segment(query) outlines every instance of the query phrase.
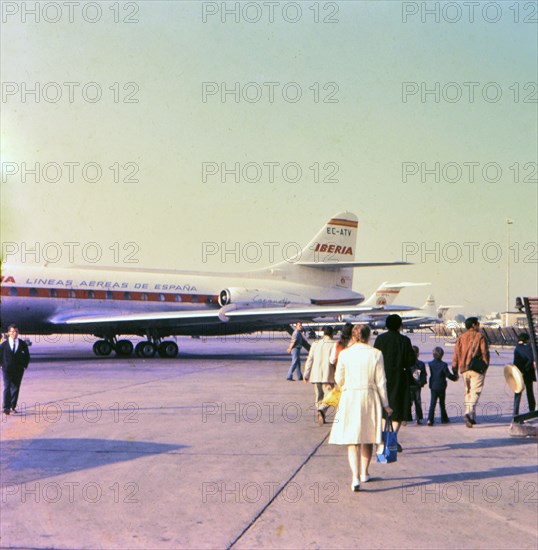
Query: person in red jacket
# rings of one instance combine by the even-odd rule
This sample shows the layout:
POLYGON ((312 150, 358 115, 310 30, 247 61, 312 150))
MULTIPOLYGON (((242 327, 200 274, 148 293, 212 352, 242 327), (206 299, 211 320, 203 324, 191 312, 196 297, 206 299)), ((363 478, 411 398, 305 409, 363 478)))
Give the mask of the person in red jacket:
POLYGON ((480 323, 476 317, 470 317, 464 322, 467 330, 457 339, 452 360, 452 365, 454 374, 458 373, 462 375, 465 389, 465 413, 464 417, 465 423, 468 428, 472 428, 476 421, 476 407, 480 397, 483 388, 486 372, 480 373, 470 369, 470 365, 473 358, 479 358, 485 363, 486 369, 489 365, 490 358, 488 346, 487 342, 484 336, 480 331, 480 323))

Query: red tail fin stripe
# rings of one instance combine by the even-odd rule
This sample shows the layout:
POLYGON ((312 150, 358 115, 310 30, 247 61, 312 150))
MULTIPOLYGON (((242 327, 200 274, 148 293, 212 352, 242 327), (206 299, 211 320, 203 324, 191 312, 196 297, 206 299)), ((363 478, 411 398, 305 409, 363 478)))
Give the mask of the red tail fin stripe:
POLYGON ((332 218, 334 219, 329 220, 328 225, 337 225, 341 226, 357 228, 358 227, 358 223, 357 221, 332 218))

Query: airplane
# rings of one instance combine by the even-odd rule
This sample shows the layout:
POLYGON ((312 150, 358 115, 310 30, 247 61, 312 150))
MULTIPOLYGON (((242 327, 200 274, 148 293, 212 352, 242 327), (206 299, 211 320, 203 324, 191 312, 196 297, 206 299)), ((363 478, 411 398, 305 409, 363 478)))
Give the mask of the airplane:
POLYGON ((28 334, 91 334, 99 338, 92 347, 96 355, 107 356, 114 350, 117 356, 130 356, 134 350, 139 357, 148 358, 158 353, 161 357, 172 358, 178 354, 176 341, 163 339, 175 335, 206 336, 250 333, 261 330, 291 330, 291 323, 300 320, 308 321, 320 316, 354 314, 372 311, 401 311, 413 309, 409 306, 374 305, 360 306, 365 296, 352 290, 354 268, 409 265, 408 262, 354 262, 358 219, 353 213, 343 212, 330 218, 294 261, 286 261, 253 271, 234 273, 212 273, 196 271, 163 270, 84 266, 80 267, 64 267, 4 265, 1 275, 0 321, 16 324, 21 332, 28 334), (121 335, 137 335, 146 338, 135 346, 121 335))
MULTIPOLYGON (((316 331, 320 330, 327 325, 331 325, 334 327, 340 327, 347 323, 369 324, 373 328, 380 325, 377 321, 381 322, 383 327, 388 313, 384 310, 378 311, 373 310, 372 312, 348 316, 341 315, 337 317, 321 318, 315 319, 314 323, 302 324, 306 329, 310 331, 311 336, 316 337, 316 331)), ((366 300, 361 303, 362 306, 381 307, 390 306, 396 299, 403 288, 428 285, 431 283, 417 283, 407 282, 395 283, 383 282, 366 300)), ((416 308, 408 307, 411 312, 416 308)))
MULTIPOLYGON (((401 314, 402 320, 402 327, 412 333, 415 329, 430 328, 437 324, 443 324, 446 320, 445 316, 448 310, 452 308, 460 308, 460 305, 452 305, 436 307, 434 296, 429 295, 425 303, 421 308, 405 311, 401 314)), ((385 328, 386 314, 373 320, 370 324, 373 328, 385 328)))
MULTIPOLYGON (((395 283, 383 282, 366 301, 363 302, 362 305, 380 306, 389 305, 393 303, 403 288, 429 285, 431 283, 417 283, 407 282, 395 283)), ((359 317, 367 318, 369 314, 364 314, 359 317)), ((375 316, 374 312, 371 316, 375 316)))

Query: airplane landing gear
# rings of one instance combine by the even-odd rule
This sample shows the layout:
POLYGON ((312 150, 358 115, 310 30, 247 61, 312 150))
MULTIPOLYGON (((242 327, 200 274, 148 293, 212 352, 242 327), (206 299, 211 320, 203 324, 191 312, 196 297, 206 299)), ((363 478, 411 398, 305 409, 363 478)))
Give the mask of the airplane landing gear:
POLYGON ((156 345, 149 341, 141 341, 136 345, 135 349, 135 353, 138 357, 145 358, 151 358, 155 356, 157 350, 156 345))
POLYGON ((158 352, 161 358, 175 358, 178 353, 178 346, 174 341, 170 340, 169 341, 165 341, 160 344, 158 348, 158 352))
POLYGON ((109 337, 98 340, 93 344, 93 350, 96 355, 101 356, 109 356, 114 349, 118 357, 128 357, 132 355, 133 351, 137 357, 147 359, 152 358, 157 354, 163 358, 175 358, 178 354, 178 346, 175 341, 171 340, 161 341, 160 337, 149 334, 146 340, 140 341, 134 347, 132 342, 126 339, 116 340, 116 337, 109 337))
POLYGON ((129 340, 123 339, 125 340, 120 340, 116 342, 115 349, 117 355, 121 357, 126 357, 130 356, 133 352, 134 347, 132 342, 129 340))
POLYGON ((109 356, 113 349, 113 346, 111 342, 107 340, 97 340, 93 345, 93 350, 96 355, 101 356, 109 356))

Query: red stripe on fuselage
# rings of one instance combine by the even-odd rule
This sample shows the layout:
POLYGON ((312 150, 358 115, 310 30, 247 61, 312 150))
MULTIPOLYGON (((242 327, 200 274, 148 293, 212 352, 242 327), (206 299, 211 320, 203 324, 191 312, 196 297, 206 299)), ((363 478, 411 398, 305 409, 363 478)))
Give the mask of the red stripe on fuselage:
POLYGON ((24 287, 7 286, 3 285, 0 292, 1 297, 26 298, 73 299, 96 300, 104 300, 128 302, 138 301, 149 302, 170 302, 179 303, 183 302, 192 303, 218 303, 218 295, 160 293, 156 292, 122 291, 89 290, 58 288, 46 288, 24 287))

